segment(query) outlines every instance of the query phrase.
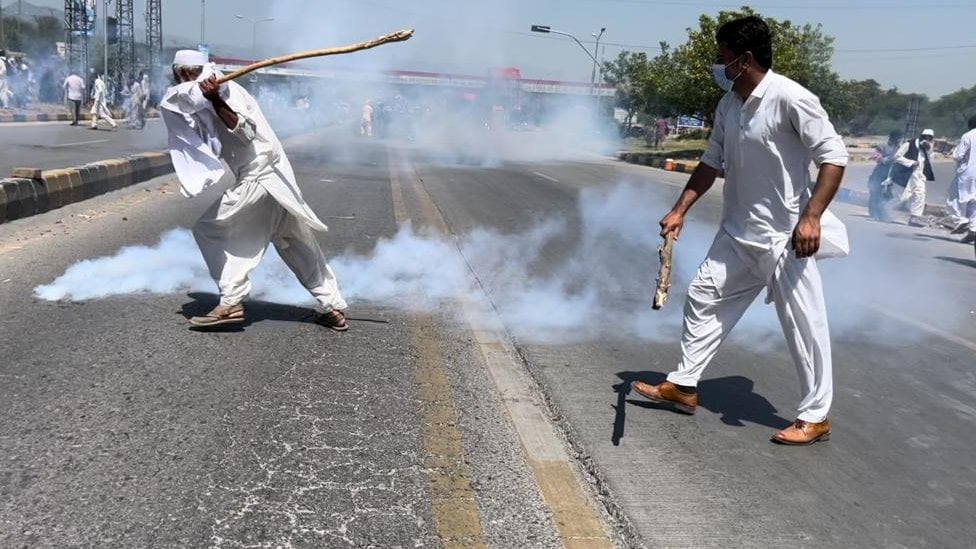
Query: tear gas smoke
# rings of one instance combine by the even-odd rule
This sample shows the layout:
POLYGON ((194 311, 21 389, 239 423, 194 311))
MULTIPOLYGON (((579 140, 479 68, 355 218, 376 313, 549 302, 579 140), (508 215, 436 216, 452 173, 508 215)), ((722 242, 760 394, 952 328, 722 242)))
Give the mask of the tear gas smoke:
MULTIPOLYGON (((647 186, 626 183, 607 188, 587 188, 580 192, 576 210, 541 220, 523 232, 507 233, 480 227, 453 240, 404 226, 393 238, 380 240, 368 255, 345 253, 331 260, 350 306, 373 305, 407 311, 447 311, 446 302, 456 299, 484 300, 483 287, 510 332, 524 342, 578 342, 600 338, 635 338, 675 342, 679 334, 683 301, 687 285, 711 243, 716 226, 689 218, 676 247, 672 296, 662 312, 650 309, 657 266, 657 220, 666 207, 647 186)), ((79 262, 50 285, 37 287, 34 295, 45 300, 84 300, 144 292, 160 294, 215 290, 189 231, 183 229, 166 232, 157 245, 126 247, 113 256, 79 262)), ((924 281, 923 267, 896 264, 884 247, 874 245, 869 236, 853 234, 856 253, 850 258, 822 262, 833 337, 895 338, 900 339, 925 336, 862 306, 864 302, 889 305, 902 291, 899 277, 892 277, 892 268, 924 281)), ((280 303, 311 306, 315 304, 271 249, 253 276, 253 298, 280 303)), ((735 329, 732 340, 747 341, 751 348, 783 348, 782 334, 773 306, 761 304, 763 293, 735 329)), ((917 300, 899 300, 898 312, 908 317, 934 306, 944 318, 969 315, 962 305, 940 296, 938 283, 917 285, 917 300)))
MULTIPOLYGON (((680 320, 680 307, 651 316, 649 306, 656 266, 656 206, 648 189, 627 183, 606 190, 585 189, 580 194, 578 211, 541 221, 522 233, 504 233, 481 227, 453 241, 440 235, 419 233, 405 225, 393 238, 380 240, 369 255, 344 254, 330 260, 346 299, 352 304, 371 304, 408 311, 443 310, 445 301, 456 299, 483 300, 479 280, 490 296, 502 318, 517 337, 527 341, 566 341, 613 334, 650 338, 658 336, 663 324, 673 333, 680 320)), ((116 255, 77 263, 51 284, 34 289, 37 297, 48 300, 87 300, 134 293, 171 294, 186 291, 215 291, 189 230, 180 229, 167 232, 155 246, 134 246, 121 249, 116 255)), ((296 305, 315 305, 270 247, 264 262, 252 275, 253 291, 251 298, 296 305)), ((676 274, 689 278, 708 238, 706 233, 689 226, 688 243, 676 264, 676 274)))

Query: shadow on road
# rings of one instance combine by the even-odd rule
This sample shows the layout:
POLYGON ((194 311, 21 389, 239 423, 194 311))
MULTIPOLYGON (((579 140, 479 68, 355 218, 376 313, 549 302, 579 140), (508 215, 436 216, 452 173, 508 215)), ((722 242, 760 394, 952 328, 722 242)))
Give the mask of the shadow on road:
MULTIPOLYGON (((229 332, 240 331, 257 321, 272 320, 300 322, 312 322, 314 311, 310 308, 253 300, 246 300, 245 305, 245 321, 240 324, 214 328, 209 331, 220 331, 229 332)), ((194 301, 184 304, 179 312, 188 320, 192 317, 205 315, 219 303, 219 295, 203 292, 191 292, 186 295, 194 301)))
POLYGON ((954 257, 942 256, 936 256, 935 258, 939 260, 955 263, 960 265, 972 267, 976 268, 976 261, 972 260, 963 259, 954 257))
MULTIPOLYGON (((747 422, 779 429, 785 428, 792 422, 778 414, 778 410, 764 397, 754 392, 754 381, 742 376, 731 376, 701 381, 698 386, 699 396, 699 406, 720 415, 723 423, 734 426, 743 426, 747 422)), ((615 413, 613 432, 611 441, 616 446, 623 437, 627 403, 643 408, 658 410, 671 410, 668 406, 641 400, 628 399, 631 383, 636 380, 651 384, 657 384, 665 380, 666 374, 646 371, 644 372, 623 372, 616 374, 622 382, 612 386, 617 395, 617 403, 613 406, 615 413)))

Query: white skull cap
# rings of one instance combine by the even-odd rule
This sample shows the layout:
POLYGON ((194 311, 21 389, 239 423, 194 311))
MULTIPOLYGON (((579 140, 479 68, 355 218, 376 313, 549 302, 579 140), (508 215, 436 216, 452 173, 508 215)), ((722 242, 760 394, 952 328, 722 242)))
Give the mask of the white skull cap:
POLYGON ((194 66, 202 66, 208 63, 208 56, 202 52, 195 50, 186 49, 184 50, 178 50, 174 57, 173 65, 194 66))

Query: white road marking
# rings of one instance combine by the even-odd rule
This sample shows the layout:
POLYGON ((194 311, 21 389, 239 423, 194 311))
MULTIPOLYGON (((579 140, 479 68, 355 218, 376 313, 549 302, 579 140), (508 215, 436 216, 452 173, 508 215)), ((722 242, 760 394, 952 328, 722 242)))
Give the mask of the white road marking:
POLYGON ((533 171, 532 173, 537 176, 547 180, 556 183, 561 182, 557 179, 537 171, 533 171))
POLYGON ((98 140, 94 140, 62 144, 50 145, 49 148, 58 148, 75 146, 109 142, 111 140, 105 139, 98 140))

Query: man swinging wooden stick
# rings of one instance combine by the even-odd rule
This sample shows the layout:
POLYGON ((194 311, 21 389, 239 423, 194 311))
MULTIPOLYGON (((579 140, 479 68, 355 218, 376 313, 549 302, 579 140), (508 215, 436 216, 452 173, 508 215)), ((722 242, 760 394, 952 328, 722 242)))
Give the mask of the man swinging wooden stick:
POLYGON ((232 79, 261 67, 302 58, 351 52, 408 39, 413 31, 402 31, 370 41, 345 47, 302 53, 261 62, 225 77, 218 74, 203 53, 195 50, 181 50, 176 53, 172 68, 176 84, 168 89, 160 105, 160 111, 168 132, 171 157, 184 195, 192 198, 224 176, 223 159, 238 181, 204 213, 194 226, 193 233, 210 272, 219 287, 220 303, 207 314, 189 319, 192 327, 203 330, 245 322, 243 301, 251 290, 249 275, 259 264, 269 243, 273 243, 280 256, 318 303, 317 322, 335 331, 346 331, 348 327, 343 311, 347 306, 313 231, 325 232, 327 228, 306 203, 296 182, 293 170, 279 140, 253 97, 232 79))

